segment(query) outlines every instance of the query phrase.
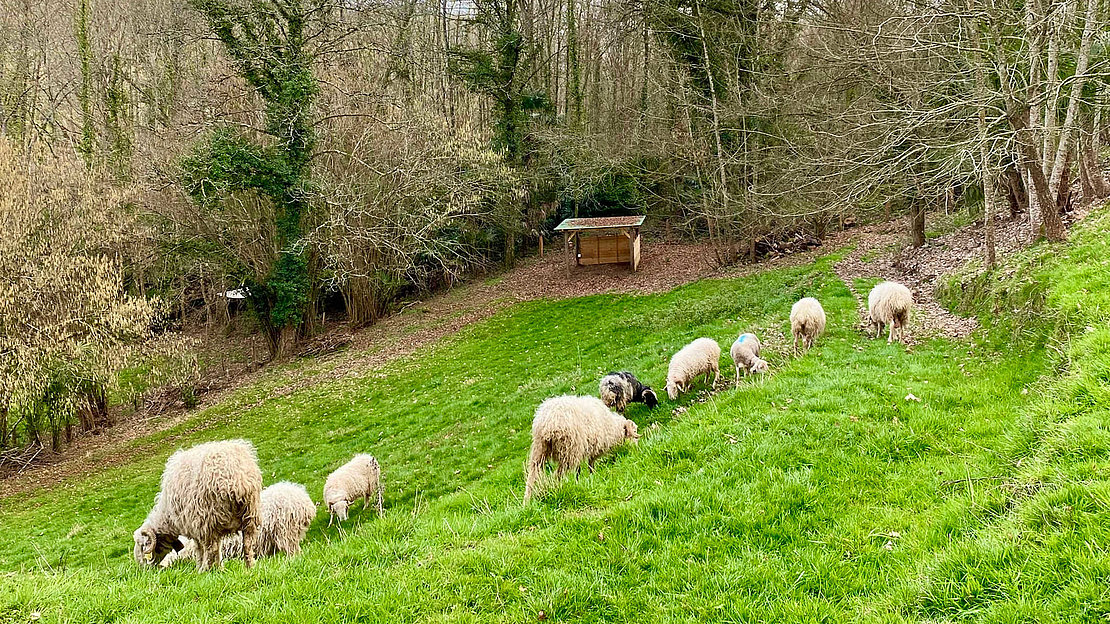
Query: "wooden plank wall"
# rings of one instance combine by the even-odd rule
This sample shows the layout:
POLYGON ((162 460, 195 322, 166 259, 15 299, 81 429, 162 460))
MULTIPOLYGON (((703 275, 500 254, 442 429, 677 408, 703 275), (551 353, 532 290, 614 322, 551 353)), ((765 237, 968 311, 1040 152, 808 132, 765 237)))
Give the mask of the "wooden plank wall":
POLYGON ((585 236, 579 235, 579 265, 592 265, 614 263, 629 263, 631 258, 631 247, 629 238, 623 234, 616 235, 594 236, 585 236))

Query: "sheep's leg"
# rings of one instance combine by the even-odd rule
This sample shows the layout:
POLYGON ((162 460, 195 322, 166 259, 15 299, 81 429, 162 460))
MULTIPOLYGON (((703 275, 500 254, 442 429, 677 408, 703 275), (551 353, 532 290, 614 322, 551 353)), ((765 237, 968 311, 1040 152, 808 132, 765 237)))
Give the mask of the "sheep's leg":
POLYGON ((715 389, 720 377, 719 366, 714 365, 713 370, 714 375, 712 385, 715 389))
POLYGON ((895 324, 891 323, 889 327, 888 340, 888 344, 891 344, 893 342, 893 338, 895 330, 895 324))
POLYGON ((198 571, 207 571, 211 569, 214 564, 223 566, 220 556, 219 540, 207 539, 198 543, 200 559, 198 565, 198 571))
POLYGON ((243 556, 245 565, 248 569, 253 566, 255 561, 258 530, 258 525, 253 522, 246 526, 242 530, 242 536, 243 556))
POLYGON ((735 367, 735 387, 738 388, 740 384, 740 366, 737 364, 735 367))
POLYGON ((377 489, 377 510, 380 517, 384 516, 383 499, 383 486, 379 481, 379 485, 377 489))
POLYGON ((588 460, 588 464, 589 474, 593 474, 595 470, 595 464, 597 460, 597 457, 592 457, 588 460))

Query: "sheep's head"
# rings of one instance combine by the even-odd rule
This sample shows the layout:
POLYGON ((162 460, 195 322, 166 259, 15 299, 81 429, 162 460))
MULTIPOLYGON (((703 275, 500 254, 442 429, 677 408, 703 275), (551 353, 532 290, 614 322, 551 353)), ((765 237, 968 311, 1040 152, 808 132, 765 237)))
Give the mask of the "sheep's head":
POLYGON ((764 360, 760 359, 756 359, 752 364, 750 369, 752 373, 761 373, 759 374, 767 373, 769 369, 769 364, 764 360))
POLYGON ((135 561, 141 565, 159 565, 171 551, 179 551, 185 547, 179 537, 159 534, 151 527, 144 525, 135 531, 134 536, 135 545, 134 550, 135 561))
POLYGON ((679 392, 678 385, 671 380, 668 380, 666 387, 666 391, 669 399, 673 401, 677 399, 679 392))
POLYGON ((625 439, 630 441, 635 444, 638 440, 639 436, 636 423, 630 420, 625 420, 624 425, 624 431, 625 439))
POLYGON ((338 500, 340 501, 330 502, 328 504, 329 515, 330 514, 336 517, 341 521, 346 521, 348 518, 348 510, 350 503, 345 500, 338 500))
POLYGON ((655 408, 658 404, 658 399, 656 394, 653 389, 649 387, 645 387, 642 392, 643 403, 650 408, 655 408))

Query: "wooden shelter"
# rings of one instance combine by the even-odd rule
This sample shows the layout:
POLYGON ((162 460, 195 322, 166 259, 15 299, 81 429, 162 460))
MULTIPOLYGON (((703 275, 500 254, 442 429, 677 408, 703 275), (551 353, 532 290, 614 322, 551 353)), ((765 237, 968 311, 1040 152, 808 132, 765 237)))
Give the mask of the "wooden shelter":
POLYGON ((641 242, 640 229, 645 219, 644 215, 628 216, 566 219, 556 227, 555 231, 564 233, 564 248, 567 254, 567 271, 571 266, 572 243, 575 265, 592 265, 614 263, 628 263, 633 271, 637 270, 640 260, 640 248, 641 242))

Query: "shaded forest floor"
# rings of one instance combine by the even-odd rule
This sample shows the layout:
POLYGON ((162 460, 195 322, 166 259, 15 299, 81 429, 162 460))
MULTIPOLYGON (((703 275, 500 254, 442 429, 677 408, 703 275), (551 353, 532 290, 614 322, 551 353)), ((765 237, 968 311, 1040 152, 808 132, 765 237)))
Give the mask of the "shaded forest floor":
MULTIPOLYGON (((566 257, 559 246, 551 246, 545 256, 524 258, 513 269, 492 277, 472 281, 443 294, 408 305, 399 312, 351 335, 349 347, 340 352, 263 367, 256 363, 226 361, 210 368, 203 383, 208 384, 198 410, 222 403, 245 387, 264 387, 268 389, 244 410, 329 380, 368 375, 401 357, 408 356, 520 302, 541 299, 556 300, 598 294, 649 294, 666 292, 679 286, 707 278, 737 278, 764 271, 808 264, 820 256, 846 248, 847 252, 835 266, 836 275, 850 288, 864 314, 866 293, 856 292, 857 281, 889 279, 905 283, 914 293, 918 311, 909 332, 911 341, 928 336, 967 337, 977 326, 975 319, 951 315, 937 301, 933 291, 938 279, 981 255, 982 227, 976 224, 959 225, 958 219, 941 213, 928 216, 935 228, 925 247, 914 249, 907 245, 907 221, 901 219, 843 230, 829 235, 821 246, 793 254, 775 256, 756 263, 721 267, 716 264, 712 247, 706 243, 672 243, 645 241, 640 269, 631 273, 625 264, 567 268, 566 257)), ((104 432, 79 438, 61 454, 42 452, 15 473, 0 480, 0 496, 36 490, 76 476, 84 476, 131 459, 135 441, 193 420, 196 410, 169 409, 159 406, 122 419, 104 432)), ((1032 243, 1026 220, 999 221, 997 225, 998 252, 1001 256, 1032 243)), ((191 425, 190 431, 208 427, 212 423, 204 419, 191 425)), ((347 332, 347 328, 338 325, 332 332, 347 332)))

